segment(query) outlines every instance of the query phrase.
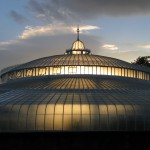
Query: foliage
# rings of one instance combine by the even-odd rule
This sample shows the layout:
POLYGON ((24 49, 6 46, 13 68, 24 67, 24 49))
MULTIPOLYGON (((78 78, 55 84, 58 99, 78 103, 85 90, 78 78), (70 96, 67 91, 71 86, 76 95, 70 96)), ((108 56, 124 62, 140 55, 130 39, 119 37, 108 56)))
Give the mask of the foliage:
POLYGON ((150 67, 150 56, 144 56, 140 57, 140 56, 132 63, 135 64, 143 66, 150 67))

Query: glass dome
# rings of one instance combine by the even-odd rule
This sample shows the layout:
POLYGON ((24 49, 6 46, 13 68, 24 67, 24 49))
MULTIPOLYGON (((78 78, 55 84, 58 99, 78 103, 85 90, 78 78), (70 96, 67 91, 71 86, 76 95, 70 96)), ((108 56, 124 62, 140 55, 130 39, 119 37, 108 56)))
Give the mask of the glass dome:
POLYGON ((19 65, 7 68, 1 71, 0 76, 2 80, 2 84, 0 84, 0 132, 26 132, 45 131, 49 132, 60 131, 150 131, 150 69, 141 66, 137 66, 121 60, 109 57, 90 54, 90 50, 85 49, 83 42, 78 39, 73 43, 72 48, 67 51, 65 55, 58 55, 41 58, 19 65))
POLYGON ((79 40, 78 40, 74 42, 72 46, 72 50, 84 50, 85 48, 85 47, 83 42, 79 40))

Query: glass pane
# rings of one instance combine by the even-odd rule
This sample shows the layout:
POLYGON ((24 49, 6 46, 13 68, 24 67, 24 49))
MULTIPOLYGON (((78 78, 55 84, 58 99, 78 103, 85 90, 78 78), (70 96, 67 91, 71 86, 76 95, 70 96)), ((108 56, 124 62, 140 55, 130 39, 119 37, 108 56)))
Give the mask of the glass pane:
POLYGON ((73 113, 73 129, 76 130, 81 130, 81 115, 74 115, 73 113))
POLYGON ((104 75, 107 75, 107 67, 103 67, 103 68, 104 73, 103 71, 104 75))
POLYGON ((108 67, 108 75, 111 75, 111 67, 108 67))
POLYGON ((36 122, 36 130, 44 130, 44 116, 46 115, 37 115, 36 122))
POLYGON ((127 128, 127 122, 125 114, 124 115, 122 114, 118 114, 118 118, 119 130, 126 130, 127 128))
POLYGON ((64 114, 68 114, 68 115, 72 114, 72 105, 70 104, 65 104, 64 107, 64 114))
POLYGON ((80 66, 77 66, 77 74, 81 74, 80 70, 80 66))
POLYGON ((28 114, 33 114, 31 115, 36 114, 37 110, 37 105, 30 105, 29 107, 28 114))
POLYGON ((122 68, 122 76, 125 76, 124 68, 122 68))
POLYGON ((73 107, 73 114, 81 114, 80 105, 78 105, 74 104, 73 107))
POLYGON ((89 67, 85 66, 85 74, 89 74, 89 67))
POLYGON ((63 118, 63 130, 71 130, 72 128, 72 115, 67 115, 65 114, 63 118))
POLYGON ((89 65, 89 74, 93 74, 92 66, 91 68, 89 65))
POLYGON ((31 69, 27 69, 26 76, 28 77, 32 76, 33 72, 33 70, 31 69))
POLYGON ((41 105, 38 106, 37 113, 38 114, 45 114, 45 109, 46 105, 39 104, 41 105))
POLYGON ((100 114, 108 114, 107 108, 106 105, 99 105, 100 114))
POLYGON ((53 67, 51 67, 49 68, 50 74, 51 76, 53 73, 53 67))
POLYGON ((20 109, 21 105, 14 105, 12 108, 12 112, 17 112, 18 113, 20 109))
POLYGON ((115 76, 118 76, 119 75, 119 71, 118 68, 115 68, 115 76))
POLYGON ((84 115, 88 114, 89 116, 90 112, 89 109, 89 105, 83 104, 85 105, 81 105, 82 109, 82 114, 84 115))
POLYGON ((112 75, 115 75, 115 68, 112 67, 112 75))
POLYGON ((100 114, 100 129, 104 131, 107 130, 108 130, 108 115, 102 114, 100 114))
POLYGON ((23 114, 20 114, 19 117, 19 129, 21 130, 25 130, 26 128, 26 123, 27 115, 23 114))
POLYGON ((65 67, 63 66, 61 66, 61 74, 65 74, 65 67))
POLYGON ((12 131, 18 130, 18 113, 14 112, 10 114, 10 119, 9 126, 10 130, 14 130, 12 131))
POLYGON ((108 105, 108 111, 109 115, 116 115, 116 107, 113 105, 108 105))
POLYGON ((27 129, 30 130, 35 130, 35 119, 36 115, 30 114, 28 114, 27 123, 27 129))
POLYGON ((99 115, 99 109, 97 105, 90 105, 90 108, 91 114, 95 114, 99 115))
POLYGON ((29 107, 29 105, 22 105, 20 110, 20 114, 27 114, 27 113, 29 107))
POLYGON ((99 115, 94 114, 96 115, 91 115, 91 129, 94 130, 99 130, 99 115))
POLYGON ((65 66, 65 74, 68 74, 68 66, 65 66))
POLYGON ((124 115, 125 115, 125 109, 123 105, 116 105, 117 109, 117 114, 124 115))
POLYGON ((127 78, 128 74, 128 69, 125 69, 125 75, 127 78))
POLYGON ((97 73, 99 76, 100 72, 100 67, 97 67, 97 73))
POLYGON ((53 130, 53 125, 54 119, 53 121, 54 117, 53 119, 54 115, 45 115, 45 130, 53 130))
POLYGON ((87 115, 82 114, 82 130, 90 130, 90 115, 91 114, 87 115))
POLYGON ((121 76, 121 68, 118 68, 118 75, 121 76))
POLYGON ((62 115, 55 115, 54 118, 54 130, 62 130, 62 115))
POLYGON ((81 66, 81 74, 85 74, 84 66, 81 66))
POLYGON ((55 115, 60 114, 58 115, 63 114, 63 105, 61 104, 57 104, 55 107, 55 115))
POLYGON ((46 110, 46 114, 54 114, 54 109, 55 105, 53 104, 48 104, 46 110))
POLYGON ((96 69, 96 68, 97 67, 93 66, 93 74, 97 74, 96 69))

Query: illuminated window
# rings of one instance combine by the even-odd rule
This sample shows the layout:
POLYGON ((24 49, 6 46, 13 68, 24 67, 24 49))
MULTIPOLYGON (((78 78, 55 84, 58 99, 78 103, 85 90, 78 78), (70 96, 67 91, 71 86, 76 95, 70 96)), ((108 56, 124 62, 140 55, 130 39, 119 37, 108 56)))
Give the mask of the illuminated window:
POLYGON ((125 69, 125 74, 126 78, 128 75, 128 71, 129 70, 125 69))
POLYGON ((27 69, 26 74, 27 78, 28 77, 32 76, 33 70, 31 69, 27 69))
POLYGON ((122 76, 125 76, 124 68, 122 68, 122 76))
POLYGON ((115 68, 115 75, 118 76, 119 74, 119 69, 117 68, 115 68))
POLYGON ((85 66, 85 74, 89 74, 89 67, 87 66, 85 66))
POLYGON ((121 68, 118 68, 118 76, 121 76, 121 68))
POLYGON ((56 75, 61 73, 61 67, 53 67, 53 74, 56 75))
POLYGON ((77 67, 75 66, 69 66, 68 68, 69 74, 76 74, 77 71, 77 67))
POLYGON ((48 70, 48 68, 38 68, 38 72, 39 76, 42 76, 47 74, 48 70))
POLYGON ((108 75, 111 75, 111 67, 108 67, 108 75))
POLYGON ((81 51, 72 51, 72 54, 81 54, 81 51))
POLYGON ((116 68, 112 67, 112 75, 115 75, 115 69, 116 68))
POLYGON ((96 69, 96 68, 97 67, 93 66, 93 74, 97 74, 96 69))
POLYGON ((85 66, 81 66, 81 74, 85 74, 84 67, 85 66))
POLYGON ((88 69, 89 67, 89 73, 87 74, 93 74, 92 69, 93 71, 92 67, 89 66, 88 69))
POLYGON ((23 77, 23 72, 21 71, 17 71, 16 73, 16 77, 19 78, 23 77))
POLYGON ((97 73, 99 76, 100 72, 100 67, 97 66, 97 73))

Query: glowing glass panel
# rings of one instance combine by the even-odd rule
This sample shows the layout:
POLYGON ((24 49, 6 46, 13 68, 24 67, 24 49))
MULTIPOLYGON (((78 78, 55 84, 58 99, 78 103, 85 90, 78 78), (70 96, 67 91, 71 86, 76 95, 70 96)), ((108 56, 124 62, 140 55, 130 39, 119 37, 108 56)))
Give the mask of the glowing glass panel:
POLYGON ((45 115, 45 130, 53 130, 53 123, 54 115, 45 115))
POLYGON ((42 115, 37 115, 36 122, 36 129, 39 130, 44 130, 44 117, 46 116, 42 115))
POLYGON ((92 66, 55 66, 53 67, 46 67, 38 68, 26 69, 15 71, 11 73, 5 74, 7 75, 2 76, 2 80, 3 82, 9 80, 13 79, 26 77, 39 76, 53 75, 76 74, 92 74, 103 75, 122 76, 134 78, 137 78, 145 80, 149 80, 150 78, 148 73, 136 70, 127 69, 123 68, 106 67, 92 66))
POLYGON ((53 67, 53 74, 56 75, 61 73, 61 67, 53 67))
POLYGON ((97 69, 94 65, 93 68, 93 74, 96 74, 97 73, 96 69, 97 69))
POLYGON ((33 70, 32 69, 28 69, 26 73, 27 78, 28 77, 32 76, 33 70))
POLYGON ((54 130, 62 130, 62 117, 63 119, 62 115, 55 115, 54 118, 54 130))
POLYGON ((71 130, 72 120, 72 115, 64 115, 63 118, 63 130, 71 130))
POLYGON ((84 43, 79 40, 77 40, 77 41, 73 43, 72 50, 84 50, 85 48, 84 43))
POLYGON ((87 74, 93 74, 92 71, 93 70, 92 67, 89 67, 89 73, 87 74))
POLYGON ((89 67, 85 66, 85 74, 89 74, 89 67))
POLYGON ((108 75, 111 75, 111 67, 108 67, 108 75))
POLYGON ((21 71, 17 71, 16 73, 16 77, 19 78, 23 77, 23 72, 21 71))

